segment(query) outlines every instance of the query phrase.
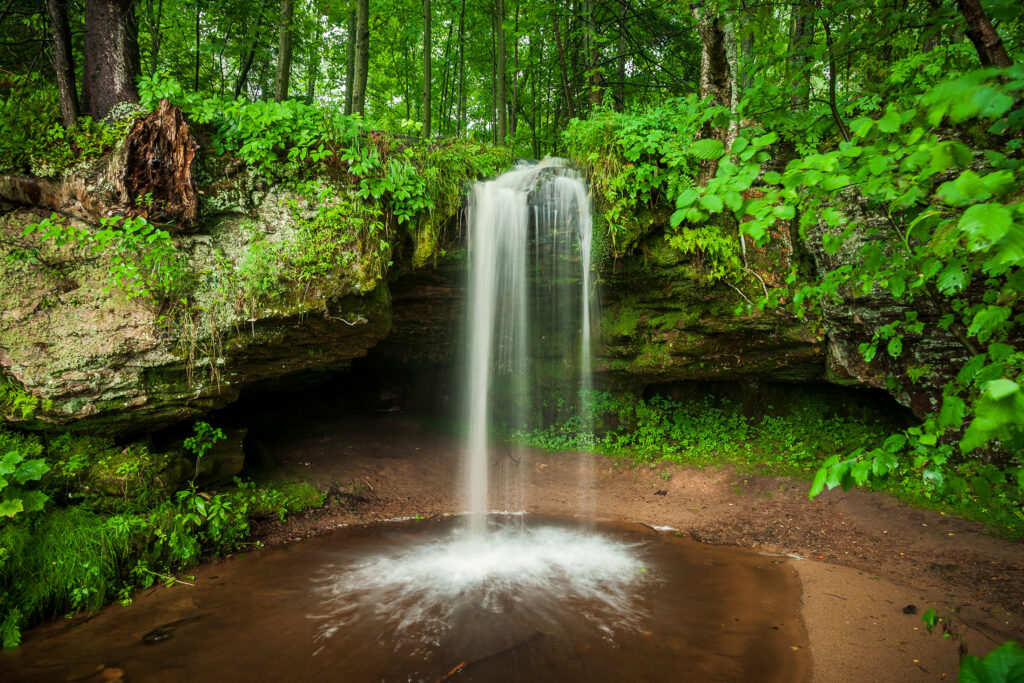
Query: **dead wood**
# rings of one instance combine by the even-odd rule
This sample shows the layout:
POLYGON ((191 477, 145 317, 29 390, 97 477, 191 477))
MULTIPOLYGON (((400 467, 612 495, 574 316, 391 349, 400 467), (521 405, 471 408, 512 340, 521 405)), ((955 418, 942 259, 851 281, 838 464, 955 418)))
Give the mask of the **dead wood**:
POLYGON ((120 198, 128 215, 143 217, 156 222, 173 223, 178 232, 190 232, 195 229, 198 210, 198 194, 195 180, 192 174, 192 164, 198 147, 179 108, 162 99, 155 112, 135 122, 125 141, 125 155, 121 167, 115 171, 120 198))

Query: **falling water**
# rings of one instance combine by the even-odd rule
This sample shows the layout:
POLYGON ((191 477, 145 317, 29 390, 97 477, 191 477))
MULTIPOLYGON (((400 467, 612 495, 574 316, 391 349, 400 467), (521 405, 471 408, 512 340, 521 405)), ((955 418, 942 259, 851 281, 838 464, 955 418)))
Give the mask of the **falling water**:
MULTIPOLYGON (((495 179, 475 184, 470 197, 470 215, 468 351, 466 364, 468 441, 466 464, 466 500, 473 536, 484 535, 489 504, 489 431, 494 424, 525 428, 539 408, 537 388, 546 395, 551 391, 569 396, 590 388, 591 320, 591 290, 590 259, 592 228, 589 196, 584 181, 560 159, 547 158, 538 164, 522 163, 495 179), (539 387, 531 380, 542 374, 548 384, 539 387), (552 384, 551 376, 563 378, 558 387, 552 384)), ((581 474, 583 512, 590 512, 588 474, 581 474)), ((526 470, 521 458, 517 458, 520 473, 526 470)), ((588 428, 586 410, 580 423, 588 428)))

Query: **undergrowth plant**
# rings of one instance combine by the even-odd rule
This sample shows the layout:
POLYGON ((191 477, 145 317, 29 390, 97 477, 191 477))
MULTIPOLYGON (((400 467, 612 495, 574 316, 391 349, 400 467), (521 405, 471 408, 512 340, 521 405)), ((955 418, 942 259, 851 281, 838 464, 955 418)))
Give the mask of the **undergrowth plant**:
MULTIPOLYGON (((815 479, 822 462, 861 449, 885 449, 902 436, 903 421, 875 411, 847 409, 840 413, 823 399, 812 397, 793 401, 777 408, 769 406, 758 417, 745 416, 740 405, 723 398, 706 397, 700 400, 677 401, 658 396, 645 401, 633 395, 596 391, 585 394, 575 401, 556 401, 554 413, 546 426, 512 432, 509 437, 521 443, 554 451, 591 451, 628 459, 636 463, 672 462, 684 465, 709 466, 726 463, 763 472, 815 479), (590 425, 580 417, 589 411, 595 417, 590 425)), ((917 504, 942 509, 992 524, 1015 536, 1024 534, 1024 523, 1019 514, 1021 498, 1015 489, 1003 488, 980 504, 973 491, 937 490, 922 478, 914 462, 896 459, 884 476, 877 475, 866 484, 917 504)), ((970 477, 976 465, 968 461, 954 470, 959 476, 970 477)))
MULTIPOLYGON (((0 478, 30 491, 34 496, 19 496, 22 506, 14 515, 0 516, 0 644, 7 648, 18 645, 22 629, 43 619, 82 610, 95 610, 115 599, 129 604, 136 589, 153 585, 156 581, 175 582, 174 574, 195 564, 204 554, 229 552, 249 545, 251 519, 274 516, 283 521, 287 515, 323 505, 325 495, 307 483, 258 484, 235 479, 234 484, 217 490, 201 490, 192 482, 177 492, 167 486, 161 473, 177 458, 207 454, 218 430, 201 422, 190 442, 175 454, 151 455, 143 444, 118 445, 103 437, 63 435, 45 442, 36 436, 0 427, 0 465, 0 478), (128 492, 99 490, 95 478, 119 477, 137 484, 128 492)), ((13 508, 12 487, 0 486, 0 506, 13 508)))

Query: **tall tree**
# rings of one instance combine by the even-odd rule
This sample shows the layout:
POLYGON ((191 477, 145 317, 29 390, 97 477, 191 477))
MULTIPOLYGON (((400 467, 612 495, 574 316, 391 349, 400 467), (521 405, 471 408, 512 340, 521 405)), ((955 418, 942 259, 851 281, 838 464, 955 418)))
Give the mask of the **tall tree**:
POLYGON ((314 38, 309 48, 307 71, 307 87, 305 97, 307 103, 312 104, 314 100, 315 90, 320 74, 320 66, 322 58, 321 40, 323 35, 322 18, 320 12, 314 9, 313 17, 314 23, 314 38))
POLYGON ((369 42, 370 38, 369 19, 369 0, 358 0, 356 18, 356 33, 354 79, 353 100, 352 113, 363 115, 365 110, 366 91, 369 65, 369 42))
POLYGON ((789 58, 787 62, 787 72, 789 84, 791 89, 790 102, 791 106, 797 109, 808 110, 811 74, 808 68, 810 47, 813 40, 814 28, 814 18, 813 7, 800 3, 795 3, 791 8, 789 27, 789 58))
POLYGON ((47 0, 46 4, 52 35, 54 68, 56 73, 62 121, 66 127, 74 126, 78 117, 78 101, 70 30, 65 0, 47 0))
POLYGON ((195 44, 194 67, 194 90, 198 92, 199 88, 201 51, 201 21, 202 13, 201 0, 196 0, 195 25, 195 44))
POLYGON ((980 0, 957 0, 957 6, 967 25, 967 35, 975 47, 983 66, 1009 67, 1013 63, 1006 50, 1001 38, 993 26, 981 5, 980 0))
POLYGON ((432 91, 431 68, 431 0, 423 0, 423 18, 424 22, 423 35, 424 50, 423 55, 423 109, 422 113, 423 137, 430 139, 431 133, 432 91))
POLYGON ((504 0, 494 0, 495 51, 495 96, 494 105, 496 117, 495 128, 498 144, 505 144, 507 135, 506 66, 506 52, 504 26, 504 0))
POLYGON ((146 10, 143 14, 148 25, 148 31, 150 38, 149 71, 151 76, 156 74, 159 63, 159 57, 163 32, 162 27, 163 11, 163 0, 157 0, 155 8, 153 0, 147 0, 146 5, 146 10))
POLYGON ((278 56, 275 84, 275 100, 279 102, 287 99, 289 90, 293 47, 293 32, 294 0, 283 0, 281 8, 279 31, 278 56))
POLYGON ((732 95, 732 80, 726 48, 726 37, 719 17, 705 4, 705 0, 696 0, 690 7, 697 24, 697 28, 701 43, 701 61, 699 89, 701 98, 710 96, 713 104, 729 107, 732 95))
POLYGON ((465 56, 464 52, 465 42, 465 34, 464 30, 465 26, 466 0, 462 0, 459 20, 458 39, 459 50, 458 81, 458 97, 456 121, 456 135, 461 135, 463 123, 465 116, 465 56))
POLYGON ((345 115, 351 115, 353 106, 354 80, 356 33, 356 10, 349 10, 347 38, 347 49, 346 72, 345 82, 346 88, 345 115))
POLYGON ((626 15, 629 4, 629 0, 620 0, 620 4, 618 18, 618 54, 616 59, 617 63, 617 84, 616 107, 617 111, 624 111, 626 98, 626 75, 627 41, 626 15))
POLYGON ((84 59, 83 78, 83 110, 98 119, 106 117, 114 106, 123 102, 139 102, 136 80, 139 73, 139 59, 137 27, 133 11, 135 0, 86 0, 85 7, 84 59))
POLYGON ((584 7, 586 25, 587 65, 587 76, 589 87, 590 102, 593 107, 600 105, 602 98, 602 74, 600 64, 600 54, 597 37, 596 4, 593 0, 587 0, 584 7))
POLYGON ((575 115, 572 91, 566 65, 565 54, 559 26, 559 18, 556 13, 553 18, 555 35, 560 69, 560 73, 563 92, 566 108, 570 118, 574 118, 575 115))
POLYGON ((248 81, 248 77, 252 67, 259 44, 260 36, 259 32, 267 2, 267 0, 261 0, 252 32, 251 39, 236 80, 234 88, 234 97, 236 98, 240 96, 248 81))

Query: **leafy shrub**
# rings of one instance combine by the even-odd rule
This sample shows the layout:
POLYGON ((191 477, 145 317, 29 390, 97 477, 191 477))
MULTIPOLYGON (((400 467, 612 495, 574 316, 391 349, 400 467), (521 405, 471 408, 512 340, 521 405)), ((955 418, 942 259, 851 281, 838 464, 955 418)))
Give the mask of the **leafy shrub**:
POLYGON ((41 491, 32 488, 33 483, 38 481, 50 470, 42 456, 42 446, 38 440, 30 436, 22 436, 0 428, 0 516, 11 518, 27 512, 36 512, 42 509, 48 499, 47 495, 41 491))
POLYGON ((169 233, 141 217, 132 218, 104 217, 96 230, 78 226, 56 213, 40 222, 26 225, 24 231, 26 236, 34 235, 60 246, 71 243, 85 249, 92 255, 101 255, 110 259, 108 290, 116 286, 130 298, 141 296, 149 297, 159 302, 172 298, 186 285, 187 273, 183 261, 169 233))
POLYGON ((66 129, 62 123, 56 88, 50 81, 39 74, 17 75, 5 74, 5 86, 0 88, 0 170, 19 172, 28 171, 40 177, 54 176, 77 163, 92 161, 110 153, 125 135, 137 111, 113 112, 107 121, 96 121, 89 117, 81 117, 74 126, 66 129))

